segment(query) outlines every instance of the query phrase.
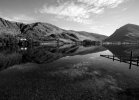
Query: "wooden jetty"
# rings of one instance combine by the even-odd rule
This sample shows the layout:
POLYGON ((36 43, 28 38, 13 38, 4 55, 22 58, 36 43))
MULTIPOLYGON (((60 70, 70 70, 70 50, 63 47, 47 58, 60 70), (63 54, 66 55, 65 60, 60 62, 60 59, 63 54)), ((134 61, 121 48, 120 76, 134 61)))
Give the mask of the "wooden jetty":
POLYGON ((130 70, 132 65, 139 66, 139 57, 134 57, 132 56, 133 54, 131 50, 130 56, 126 56, 125 58, 125 56, 121 56, 109 55, 99 55, 102 57, 108 58, 109 59, 113 59, 111 60, 116 61, 123 62, 129 64, 129 68, 130 70))

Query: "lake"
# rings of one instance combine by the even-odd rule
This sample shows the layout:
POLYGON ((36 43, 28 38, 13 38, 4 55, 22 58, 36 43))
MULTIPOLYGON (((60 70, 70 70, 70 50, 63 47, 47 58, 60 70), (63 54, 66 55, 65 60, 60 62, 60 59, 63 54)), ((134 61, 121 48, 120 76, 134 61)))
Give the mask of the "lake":
POLYGON ((64 45, 60 47, 51 46, 26 47, 1 47, 0 50, 0 100, 128 100, 139 100, 139 68, 138 64, 139 52, 139 46, 130 46, 126 45, 120 46, 93 46, 87 47, 75 45, 64 45))

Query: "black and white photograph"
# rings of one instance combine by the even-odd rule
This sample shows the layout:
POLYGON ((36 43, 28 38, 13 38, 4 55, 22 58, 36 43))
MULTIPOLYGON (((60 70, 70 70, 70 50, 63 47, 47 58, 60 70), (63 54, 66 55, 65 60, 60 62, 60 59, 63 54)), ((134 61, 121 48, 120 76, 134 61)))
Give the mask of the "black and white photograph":
POLYGON ((0 100, 139 100, 139 0, 0 0, 0 100))

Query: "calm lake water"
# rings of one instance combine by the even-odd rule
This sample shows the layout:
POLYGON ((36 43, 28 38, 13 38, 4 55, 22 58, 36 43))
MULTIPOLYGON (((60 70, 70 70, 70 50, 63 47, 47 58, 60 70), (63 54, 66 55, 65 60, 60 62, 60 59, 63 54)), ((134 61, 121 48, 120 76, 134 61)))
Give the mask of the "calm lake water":
POLYGON ((5 48, 0 48, 0 100, 139 100, 139 67, 136 60, 138 60, 139 54, 139 46, 103 46, 105 47, 99 46, 95 46, 87 47, 71 45, 66 45, 59 47, 47 46, 43 46, 28 48, 23 47, 5 48), (131 57, 131 50, 132 52, 132 59, 136 61, 130 63, 131 57))

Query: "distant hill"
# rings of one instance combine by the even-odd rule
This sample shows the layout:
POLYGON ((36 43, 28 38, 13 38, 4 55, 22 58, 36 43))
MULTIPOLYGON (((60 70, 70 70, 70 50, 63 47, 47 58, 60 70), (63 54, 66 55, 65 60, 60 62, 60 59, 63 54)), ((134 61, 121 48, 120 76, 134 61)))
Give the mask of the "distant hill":
POLYGON ((86 39, 93 40, 101 41, 107 38, 106 36, 92 33, 85 32, 81 32, 69 30, 65 30, 50 24, 46 23, 44 23, 38 22, 30 24, 26 24, 15 22, 11 22, 7 20, 5 20, 1 18, 0 19, 0 38, 4 38, 8 35, 11 35, 17 37, 24 37, 28 39, 31 39, 37 41, 46 41, 59 39, 60 41, 67 42, 72 42, 81 41, 86 39))
POLYGON ((125 25, 115 31, 111 36, 104 40, 104 41, 113 42, 134 42, 139 41, 139 26, 137 25, 132 24, 129 24, 125 25))

